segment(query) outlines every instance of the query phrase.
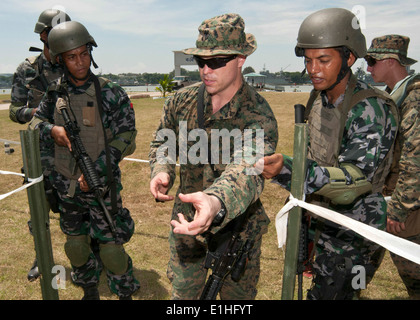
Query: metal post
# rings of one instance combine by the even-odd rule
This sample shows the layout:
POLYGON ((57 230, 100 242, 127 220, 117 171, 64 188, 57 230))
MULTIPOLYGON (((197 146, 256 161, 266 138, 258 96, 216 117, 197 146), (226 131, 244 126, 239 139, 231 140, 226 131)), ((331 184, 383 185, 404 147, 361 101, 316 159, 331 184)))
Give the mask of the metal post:
MULTIPOLYGON (((283 275, 282 294, 282 300, 293 300, 294 295, 299 247, 299 241, 301 224, 302 210, 300 207, 295 207, 290 210, 288 217, 287 236, 285 258, 283 275)), ((296 199, 302 199, 303 195, 303 190, 307 165, 307 154, 308 142, 307 125, 302 123, 295 123, 294 142, 293 161, 292 170, 291 193, 296 199)), ((299 119, 295 122, 301 122, 299 119)))
MULTIPOLYGON (((43 181, 33 185, 27 189, 28 200, 30 209, 31 220, 37 260, 41 275, 40 281, 43 300, 58 300, 58 290, 52 286, 53 276, 52 269, 54 265, 51 238, 49 226, 49 206, 46 199, 43 181)), ((25 177, 33 179, 40 177, 42 174, 39 143, 39 130, 21 130, 20 134, 22 150, 22 155, 25 174, 25 177)))

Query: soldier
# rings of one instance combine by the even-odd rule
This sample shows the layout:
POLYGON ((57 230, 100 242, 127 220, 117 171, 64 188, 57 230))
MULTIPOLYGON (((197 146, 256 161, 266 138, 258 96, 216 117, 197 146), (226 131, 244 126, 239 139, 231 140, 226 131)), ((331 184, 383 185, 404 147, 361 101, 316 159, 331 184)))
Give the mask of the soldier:
MULTIPOLYGON (((387 85, 386 90, 392 97, 398 106, 400 114, 400 124, 396 144, 393 165, 384 187, 384 194, 391 197, 387 210, 387 231, 401 237, 414 242, 420 245, 420 146, 419 142, 420 136, 420 75, 408 75, 407 68, 418 61, 407 57, 408 46, 410 39, 405 36, 392 34, 374 38, 365 58, 368 64, 368 70, 376 82, 383 82, 387 85)), ((409 296, 414 299, 420 299, 420 265, 391 253, 392 258, 407 289, 409 296)))
POLYGON ((74 21, 60 24, 51 30, 48 39, 50 46, 51 59, 60 63, 65 70, 64 75, 50 86, 30 124, 31 129, 40 129, 41 149, 51 151, 54 158, 54 167, 49 177, 52 184, 57 191, 61 230, 68 236, 64 247, 73 269, 72 279, 75 284, 82 287, 84 291, 83 299, 99 299, 98 284, 102 267, 105 267, 110 289, 122 299, 131 299, 132 294, 140 287, 133 274, 132 260, 124 249, 123 244, 129 241, 134 231, 134 223, 127 208, 123 208, 120 193, 122 188, 119 161, 134 151, 136 134, 134 110, 126 93, 122 88, 106 79, 96 77, 90 70, 91 63, 97 67, 92 58, 92 48, 98 45, 83 25, 74 21), (94 162, 94 167, 100 178, 102 185, 108 187, 109 191, 103 195, 108 210, 112 216, 112 222, 116 227, 116 233, 111 233, 110 222, 104 218, 104 211, 78 169, 70 152, 71 145, 63 125, 65 120, 55 106, 59 97, 65 100, 71 117, 80 127, 80 136, 86 150, 94 162), (92 238, 99 243, 99 260, 89 247, 92 238))
MULTIPOLYGON (((276 120, 267 101, 245 82, 242 75, 242 67, 247 56, 254 52, 257 46, 254 36, 244 32, 245 27, 243 19, 238 14, 225 14, 203 21, 199 28, 199 34, 195 48, 185 49, 184 53, 193 55, 198 65, 202 82, 179 90, 165 102, 162 117, 150 149, 151 178, 150 187, 151 192, 158 201, 174 200, 173 196, 167 194, 175 180, 175 159, 167 159, 159 160, 164 144, 162 137, 163 132, 176 134, 176 147, 179 152, 181 182, 176 194, 169 237, 170 249, 170 257, 167 274, 172 284, 172 299, 198 299, 203 290, 207 272, 203 265, 210 237, 212 243, 217 243, 225 232, 229 231, 238 220, 234 218, 246 216, 245 223, 241 225, 241 238, 248 239, 254 243, 246 270, 239 282, 234 282, 228 276, 220 292, 221 299, 254 299, 257 293, 256 286, 258 281, 262 234, 266 232, 269 220, 259 199, 263 189, 263 180, 260 175, 247 173, 253 166, 252 161, 237 161, 236 156, 244 156, 245 148, 233 145, 233 139, 228 139, 228 155, 220 162, 219 136, 215 136, 222 130, 244 134, 245 129, 256 130, 264 130, 263 151, 263 155, 272 154, 275 150, 278 138, 276 120), (196 159, 197 145, 188 140, 200 133, 206 138, 196 159), (208 142, 217 140, 217 144, 210 146, 208 142)), ((254 152, 256 147, 254 138, 251 148, 254 152)))
MULTIPOLYGON (((14 75, 13 79, 11 95, 11 103, 9 109, 9 116, 12 121, 22 124, 26 123, 30 121, 50 83, 55 80, 62 74, 63 70, 61 66, 51 63, 48 47, 48 35, 53 26, 62 22, 71 20, 69 16, 63 11, 52 9, 47 9, 41 13, 35 26, 34 32, 39 34, 41 42, 43 42, 43 49, 40 55, 27 58, 26 60, 19 65, 14 75)), ((36 258, 27 276, 29 281, 33 281, 38 278, 40 274, 38 268, 36 258)), ((29 229, 32 235, 30 220, 28 221, 29 229)), ((44 175, 48 175, 47 171, 44 175)))
POLYGON ((59 10, 51 9, 47 9, 40 14, 38 21, 35 26, 34 32, 39 34, 41 42, 43 42, 43 49, 40 55, 27 58, 26 60, 19 65, 14 75, 13 79, 11 95, 11 104, 9 108, 9 116, 12 121, 23 124, 30 121, 50 83, 61 75, 63 71, 61 66, 51 63, 49 51, 48 39, 48 35, 53 26, 62 22, 72 20, 66 13, 59 10))
MULTIPOLYGON (((331 8, 318 11, 308 16, 300 26, 295 53, 304 57, 306 69, 314 87, 307 104, 306 115, 309 136, 308 157, 308 168, 305 184, 306 202, 328 207, 332 210, 381 230, 386 229, 386 203, 381 193, 384 180, 389 171, 397 128, 398 112, 390 96, 380 90, 371 87, 356 78, 350 70, 357 58, 363 58, 366 54, 365 38, 359 27, 355 26, 356 17, 350 11, 339 8, 331 8), (350 197, 343 197, 344 193, 350 197)), ((375 256, 380 246, 360 236, 356 233, 326 220, 312 218, 311 223, 316 251, 313 284, 307 295, 307 299, 352 299, 359 290, 358 286, 352 287, 353 267, 357 265, 364 267, 366 274, 365 284, 369 282, 378 266, 375 256)), ((274 181, 290 190, 292 158, 280 153, 264 159, 264 174, 266 178, 274 177, 274 181)))

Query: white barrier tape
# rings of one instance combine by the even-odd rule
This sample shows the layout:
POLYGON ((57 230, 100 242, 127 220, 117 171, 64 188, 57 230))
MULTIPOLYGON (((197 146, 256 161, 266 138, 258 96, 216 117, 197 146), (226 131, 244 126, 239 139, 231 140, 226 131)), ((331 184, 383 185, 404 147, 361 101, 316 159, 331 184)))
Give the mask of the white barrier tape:
POLYGON ((420 265, 420 245, 414 243, 386 232, 374 228, 361 222, 355 220, 341 214, 325 208, 304 202, 295 198, 290 195, 289 201, 279 212, 276 217, 276 227, 280 249, 284 244, 287 228, 287 215, 291 208, 295 206, 299 206, 313 213, 322 218, 327 219, 335 223, 343 226, 380 245, 390 251, 398 255, 414 262, 420 265))
POLYGON ((6 139, 1 139, 0 137, 0 142, 7 142, 11 144, 15 144, 19 145, 22 143, 15 141, 8 140, 6 139))
MULTIPOLYGON (((131 158, 124 158, 124 160, 126 160, 138 162, 149 163, 149 161, 147 160, 142 160, 131 158)), ((176 164, 176 166, 181 166, 178 164, 176 164)))
MULTIPOLYGON (((33 185, 34 184, 41 182, 43 179, 43 175, 40 176, 40 177, 32 179, 33 178, 28 178, 29 183, 24 185, 19 188, 5 194, 0 195, 0 200, 1 200, 15 193, 25 189, 33 185)), ((24 177, 25 176, 24 174, 0 170, 0 174, 11 175, 16 175, 24 177)))

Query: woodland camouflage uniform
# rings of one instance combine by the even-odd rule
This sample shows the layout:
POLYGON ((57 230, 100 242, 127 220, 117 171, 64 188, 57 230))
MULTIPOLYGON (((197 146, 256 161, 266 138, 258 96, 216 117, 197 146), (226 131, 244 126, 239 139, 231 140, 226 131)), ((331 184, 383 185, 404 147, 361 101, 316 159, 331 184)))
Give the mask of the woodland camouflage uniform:
MULTIPOLYGON (((397 235, 420 245, 420 74, 408 76, 398 82, 392 90, 386 88, 398 106, 400 114, 400 124, 397 139, 393 167, 384 187, 384 194, 392 197, 388 204, 387 215, 392 220, 405 223, 406 229, 397 235)), ((376 60, 395 59, 404 67, 418 62, 406 56, 410 39, 406 36, 396 35, 387 35, 374 38, 366 56, 376 60)), ((392 258, 411 298, 420 299, 420 265, 391 253, 392 258)))
MULTIPOLYGON (((262 234, 266 232, 269 221, 259 198, 263 190, 264 180, 260 175, 247 174, 247 169, 253 169, 253 162, 247 163, 244 159, 244 149, 235 147, 232 137, 229 141, 229 162, 210 165, 207 160, 193 165, 189 156, 185 164, 181 160, 182 154, 177 154, 180 161, 180 185, 177 192, 186 194, 200 191, 218 197, 224 205, 227 213, 221 225, 211 227, 206 234, 195 236, 174 234, 171 229, 169 238, 171 254, 167 274, 173 286, 172 299, 198 299, 204 287, 207 271, 204 267, 207 247, 207 237, 210 233, 216 238, 227 229, 231 228, 233 220, 244 213, 249 215, 241 236, 254 241, 249 261, 244 275, 237 284, 227 277, 221 291, 221 299, 253 299, 257 295, 256 287, 259 277, 259 259, 262 234), (234 163, 234 153, 240 154, 242 161, 234 163)), ((278 137, 276 119, 267 101, 262 97, 242 79, 243 84, 230 101, 214 114, 210 95, 204 92, 204 126, 210 142, 213 129, 232 131, 240 129, 243 144, 245 129, 264 129, 264 155, 273 154, 276 148, 278 137)), ((157 159, 160 147, 164 142, 160 135, 162 129, 168 129, 176 135, 176 151, 184 143, 188 145, 185 157, 197 141, 187 141, 188 133, 199 128, 197 117, 197 107, 198 93, 201 82, 178 91, 165 102, 161 119, 150 148, 151 180, 160 172, 169 173, 172 187, 176 177, 175 162, 164 164, 157 159), (181 126, 185 126, 187 134, 182 134, 181 126)), ((200 55, 235 54, 249 55, 256 47, 255 39, 248 35, 245 39, 243 20, 237 15, 229 14, 204 21, 201 26, 196 48, 184 50, 188 53, 200 55), (254 47, 242 52, 241 47, 246 41, 254 47), (219 27, 225 23, 232 25, 236 28, 219 27), (235 41, 239 37, 241 41, 235 41)), ((193 219, 195 210, 191 203, 184 203, 176 196, 171 219, 178 219, 177 213, 182 213, 189 222, 193 219)), ((255 150, 255 138, 250 149, 255 150)), ((218 147, 218 159, 222 150, 218 147)))

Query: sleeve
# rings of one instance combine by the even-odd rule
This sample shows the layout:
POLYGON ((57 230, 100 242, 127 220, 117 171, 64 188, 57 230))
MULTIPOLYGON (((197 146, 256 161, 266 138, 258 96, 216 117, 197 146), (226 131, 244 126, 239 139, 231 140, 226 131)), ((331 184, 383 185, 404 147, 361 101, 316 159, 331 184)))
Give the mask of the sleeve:
POLYGON ((252 161, 247 155, 251 154, 256 155, 261 154, 261 156, 274 154, 277 146, 278 138, 277 122, 268 104, 261 104, 256 106, 261 112, 258 114, 253 113, 249 118, 254 120, 249 122, 245 127, 243 140, 243 149, 238 152, 242 153, 241 163, 236 164, 233 157, 219 178, 216 179, 211 186, 203 192, 213 195, 219 198, 223 203, 226 209, 226 215, 221 227, 225 225, 230 221, 246 211, 252 203, 256 202, 260 197, 264 187, 264 178, 252 167, 256 160, 252 161), (247 138, 247 128, 249 133, 254 132, 251 138, 247 138), (258 133, 264 133, 263 137, 258 135, 258 133))
POLYGON ((408 214, 412 211, 420 210, 420 89, 416 89, 411 91, 402 105, 402 117, 400 129, 400 133, 402 136, 401 157, 399 163, 399 175, 395 189, 388 204, 388 216, 392 219, 397 221, 404 222, 408 214))
POLYGON ((150 144, 149 157, 149 162, 151 170, 151 180, 159 173, 162 172, 168 173, 170 177, 170 187, 172 186, 175 180, 175 168, 177 159, 178 139, 176 138, 177 126, 173 112, 176 103, 174 95, 165 101, 160 121, 157 129, 153 135, 153 138, 150 144))
MULTIPOLYGON (((135 139, 137 131, 135 125, 135 113, 131 102, 125 91, 119 86, 115 84, 109 83, 102 89, 102 98, 104 113, 102 121, 103 121, 107 134, 109 134, 108 139, 112 168, 113 172, 119 171, 119 163, 123 158, 125 156, 134 152, 135 148, 135 139)), ((104 149, 100 154, 95 162, 99 175, 103 177, 107 175, 106 162, 106 150, 104 149)))
MULTIPOLYGON (((374 98, 370 98, 362 101, 352 108, 347 119, 341 145, 341 149, 338 159, 339 165, 347 164, 351 164, 357 167, 366 178, 370 182, 380 163, 385 157, 392 145, 396 135, 397 125, 395 119, 389 111, 389 106, 385 104, 385 100, 374 98)), ((319 166, 317 162, 308 159, 306 179, 304 188, 307 195, 318 191, 326 185, 331 183, 329 170, 334 170, 330 167, 319 166)), ((284 155, 284 166, 282 172, 277 176, 273 178, 273 182, 277 183, 289 190, 291 181, 293 158, 284 155)), ((346 184, 351 185, 353 181, 352 177, 347 170, 341 168, 346 179, 346 184)))
POLYGON ((51 130, 54 125, 54 113, 55 101, 52 101, 48 95, 45 95, 41 101, 29 125, 29 129, 39 129, 40 133, 40 140, 46 143, 53 143, 54 141, 51 135, 51 130))
POLYGON ((20 64, 16 70, 13 77, 11 95, 11 103, 9 109, 9 118, 13 121, 22 124, 26 123, 30 121, 32 117, 32 109, 27 106, 29 90, 26 86, 26 70, 32 67, 26 60, 20 64))

